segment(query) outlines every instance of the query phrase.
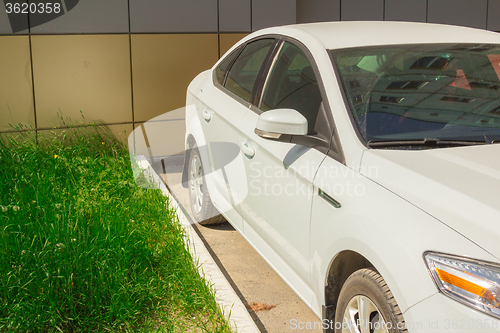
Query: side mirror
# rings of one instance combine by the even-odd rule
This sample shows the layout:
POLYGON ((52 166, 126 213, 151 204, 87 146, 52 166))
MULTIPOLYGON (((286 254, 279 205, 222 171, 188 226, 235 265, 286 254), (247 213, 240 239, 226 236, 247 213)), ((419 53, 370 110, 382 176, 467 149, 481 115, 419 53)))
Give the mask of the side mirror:
POLYGON ((291 109, 273 109, 275 110, 270 110, 263 113, 259 116, 255 130, 255 133, 262 138, 270 139, 282 141, 284 136, 288 137, 291 135, 306 135, 308 131, 308 123, 306 118, 302 114, 295 110, 291 109))

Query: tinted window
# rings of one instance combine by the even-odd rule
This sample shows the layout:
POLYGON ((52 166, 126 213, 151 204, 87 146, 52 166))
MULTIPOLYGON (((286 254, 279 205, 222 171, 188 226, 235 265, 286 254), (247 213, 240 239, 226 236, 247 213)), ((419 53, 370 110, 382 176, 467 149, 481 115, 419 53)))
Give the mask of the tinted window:
POLYGON ((367 141, 421 140, 427 138, 446 140, 464 140, 490 142, 500 139, 500 46, 483 44, 419 44, 357 48, 331 51, 342 80, 352 115, 362 137, 367 141))
POLYGON ((219 84, 224 85, 224 83, 227 71, 232 63, 234 59, 238 54, 241 49, 241 47, 235 50, 224 59, 215 70, 216 79, 219 84))
POLYGON ((290 108, 298 111, 305 116, 308 121, 308 127, 309 133, 313 133, 320 105, 322 101, 321 95, 315 75, 310 62, 304 53, 295 45, 285 42, 281 50, 277 60, 272 70, 265 90, 260 108, 264 111, 279 108, 290 108))
POLYGON ((248 44, 235 61, 229 72, 224 86, 229 90, 247 101, 251 100, 252 93, 258 74, 263 63, 274 42, 274 39, 262 39, 248 44))

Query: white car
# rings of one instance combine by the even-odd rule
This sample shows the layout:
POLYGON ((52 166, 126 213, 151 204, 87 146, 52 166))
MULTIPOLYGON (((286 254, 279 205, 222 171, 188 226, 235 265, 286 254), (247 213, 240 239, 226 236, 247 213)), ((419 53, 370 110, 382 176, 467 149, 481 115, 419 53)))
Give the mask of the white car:
POLYGON ((500 144, 500 69, 500 34, 481 30, 433 24, 393 22, 332 22, 268 28, 251 34, 232 47, 211 69, 201 73, 192 81, 187 91, 185 180, 189 186, 192 213, 199 222, 207 224, 229 221, 267 261, 318 316, 324 331, 347 332, 500 332, 500 144))

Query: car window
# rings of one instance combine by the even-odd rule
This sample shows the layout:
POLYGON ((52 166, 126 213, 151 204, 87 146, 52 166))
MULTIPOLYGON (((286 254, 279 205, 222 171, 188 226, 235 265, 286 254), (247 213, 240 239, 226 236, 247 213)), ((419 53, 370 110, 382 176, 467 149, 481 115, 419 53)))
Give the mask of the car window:
POLYGON ((252 92, 259 72, 274 42, 274 39, 263 39, 248 44, 238 57, 230 69, 224 86, 233 93, 247 101, 251 101, 252 92))
POLYGON ((366 142, 387 141, 422 140, 429 138, 433 140, 495 142, 500 139, 500 45, 476 44, 420 44, 355 48, 331 51, 342 81, 352 116, 362 137, 366 142))
POLYGON ((289 108, 294 109, 303 114, 308 121, 308 132, 313 133, 318 112, 322 99, 318 84, 310 62, 304 53, 296 46, 288 42, 285 42, 273 67, 263 94, 262 102, 259 108, 263 111, 280 108, 289 108))
POLYGON ((215 70, 215 77, 217 81, 220 85, 224 85, 224 83, 226 76, 227 71, 232 63, 234 59, 239 53, 241 49, 241 47, 235 50, 230 54, 219 64, 215 70))

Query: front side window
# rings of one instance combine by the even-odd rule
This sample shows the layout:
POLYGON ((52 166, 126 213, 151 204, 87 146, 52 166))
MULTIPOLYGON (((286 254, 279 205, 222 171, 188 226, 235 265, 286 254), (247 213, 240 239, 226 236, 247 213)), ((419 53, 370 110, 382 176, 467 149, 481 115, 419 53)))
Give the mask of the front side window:
POLYGON ((322 99, 318 84, 310 62, 304 53, 296 46, 290 43, 285 42, 272 69, 264 91, 260 109, 264 111, 280 108, 289 108, 294 109, 303 114, 308 121, 308 133, 313 132, 322 99))
POLYGON ((437 142, 441 141, 471 143, 491 143, 500 139, 500 45, 472 44, 417 44, 356 48, 330 51, 342 82, 352 116, 362 138, 368 143, 373 142, 409 141, 416 140, 437 142))
POLYGON ((227 75, 226 81, 224 86, 229 90, 246 101, 250 102, 257 77, 262 66, 274 42, 274 39, 262 39, 248 44, 240 54, 232 66, 227 75))

